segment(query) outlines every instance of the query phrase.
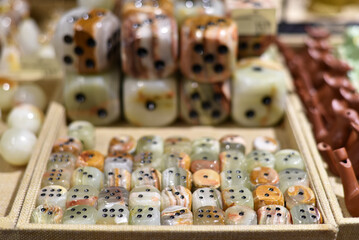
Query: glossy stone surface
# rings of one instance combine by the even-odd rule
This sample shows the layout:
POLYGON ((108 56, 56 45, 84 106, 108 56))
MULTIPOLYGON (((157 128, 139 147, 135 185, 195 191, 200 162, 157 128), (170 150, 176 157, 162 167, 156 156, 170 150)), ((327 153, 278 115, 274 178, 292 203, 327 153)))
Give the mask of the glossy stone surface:
POLYGON ((127 208, 129 204, 129 191, 122 187, 109 187, 102 189, 100 193, 99 192, 98 203, 99 208, 102 206, 110 204, 115 204, 124 206, 127 208))
POLYGON ((139 187, 133 188, 130 193, 129 202, 129 207, 130 209, 140 205, 145 206, 150 206, 155 208, 159 210, 161 205, 161 195, 160 191, 156 188, 152 186, 141 186, 139 187))
POLYGON ((21 129, 16 129, 12 128, 14 129, 9 129, 3 132, 0 141, 0 151, 1 155, 5 161, 13 165, 18 166, 26 165, 30 158, 33 150, 37 141, 36 136, 31 132, 27 130, 21 129))
POLYGON ((68 127, 68 135, 75 138, 79 139, 82 143, 85 150, 90 150, 95 148, 96 139, 94 126, 89 122, 85 121, 73 121, 68 127))
POLYGON ((45 91, 39 86, 35 84, 30 83, 28 84, 21 84, 17 89, 14 95, 13 100, 15 105, 25 104, 29 104, 33 105, 37 107, 42 111, 44 111, 48 102, 47 99, 45 91))
POLYGON ((63 152, 59 152, 57 153, 52 153, 49 158, 48 164, 47 165, 47 169, 56 169, 58 168, 67 169, 71 171, 74 170, 75 166, 76 158, 72 153, 63 152))
POLYGON ((105 171, 104 176, 105 176, 104 185, 106 187, 123 187, 127 189, 129 191, 131 188, 131 173, 125 169, 123 168, 112 168, 111 170, 105 171))
POLYGON ((147 167, 155 168, 156 169, 160 171, 162 171, 163 165, 162 158, 161 154, 154 152, 144 151, 146 152, 141 152, 136 154, 134 158, 133 165, 133 169, 136 170, 140 168, 147 167))
POLYGON ((257 216, 256 212, 252 209, 248 207, 244 206, 232 206, 225 211, 225 224, 228 225, 257 225, 257 216))
POLYGON ((108 153, 110 155, 116 155, 116 153, 127 153, 131 154, 135 152, 136 148, 137 142, 132 136, 128 135, 118 135, 114 137, 113 137, 110 142, 109 144, 108 153))
POLYGON ((254 168, 264 166, 262 167, 274 168, 275 163, 275 159, 274 155, 269 152, 260 150, 255 150, 251 152, 246 156, 246 160, 248 168, 247 169, 249 173, 254 169, 254 168))
POLYGON ((66 205, 67 191, 64 187, 56 185, 53 185, 44 187, 39 191, 38 196, 36 202, 36 206, 41 205, 45 205, 45 204, 53 206, 57 206, 63 209, 66 209, 66 205))
POLYGON ((268 205, 279 205, 284 206, 284 198, 282 192, 277 187, 269 185, 260 185, 253 191, 254 205, 254 210, 257 210, 263 206, 268 205))
POLYGON ((229 151, 233 151, 240 152, 244 154, 245 154, 246 144, 245 139, 239 135, 233 134, 229 134, 224 136, 219 140, 220 144, 220 152, 229 151))
POLYGON ((223 208, 225 210, 230 207, 236 205, 246 206, 252 209, 254 208, 254 202, 253 198, 252 193, 248 188, 240 186, 232 186, 234 187, 224 189, 222 190, 223 208))
POLYGON ((78 139, 71 137, 61 137, 57 139, 53 145, 52 151, 53 153, 62 152, 68 152, 73 154, 76 156, 77 156, 81 153, 83 148, 82 144, 78 139))
POLYGON ((100 206, 97 212, 96 220, 96 224, 111 225, 127 225, 129 221, 129 212, 128 208, 122 205, 111 203, 112 204, 108 204, 102 205, 100 206))
POLYGON ((202 188, 208 188, 206 187, 215 188, 213 189, 219 188, 221 183, 220 179, 220 175, 217 172, 210 169, 203 169, 196 171, 193 175, 193 184, 195 189, 202 188))
POLYGON ((148 136, 144 136, 138 139, 137 144, 136 151, 137 153, 146 152, 155 152, 161 154, 163 154, 164 150, 164 145, 163 138, 159 136, 153 135, 146 135, 148 136))
POLYGON ((257 213, 258 217, 258 224, 261 225, 274 225, 287 224, 291 224, 292 222, 290 213, 285 207, 278 205, 268 205, 262 207, 258 209, 257 213))
POLYGON ((192 194, 190 190, 182 186, 171 186, 163 189, 161 193, 161 211, 171 206, 180 206, 185 207, 191 210, 192 202, 192 194))
POLYGON ((286 203, 286 207, 289 209, 297 205, 305 204, 315 206, 316 202, 315 194, 314 193, 309 187, 303 186, 290 186, 284 194, 284 198, 286 203))
POLYGON ((164 171, 162 173, 162 189, 163 189, 170 186, 183 186, 186 188, 191 189, 192 185, 192 175, 190 171, 177 167, 171 167, 173 168, 168 168, 164 171))
POLYGON ((63 214, 63 210, 61 207, 57 206, 50 205, 44 204, 45 205, 40 205, 35 208, 32 213, 30 221, 31 223, 44 224, 61 224, 62 222, 63 214))
POLYGON ((78 0, 76 1, 78 6, 84 7, 92 9, 93 8, 103 8, 111 10, 113 9, 115 2, 111 0, 78 0))
POLYGON ((97 203, 99 192, 97 189, 91 186, 87 185, 82 185, 78 186, 75 186, 68 190, 66 202, 66 207, 68 208, 73 206, 82 205, 94 206, 95 208, 97 205, 97 203))
POLYGON ((72 175, 71 184, 72 186, 83 185, 89 185, 94 187, 99 190, 103 187, 104 177, 103 173, 98 169, 94 167, 80 167, 76 169, 75 170, 72 175))
POLYGON ((164 168, 165 169, 173 167, 179 167, 188 170, 190 169, 191 160, 189 155, 187 153, 183 152, 174 152, 176 151, 172 152, 164 153, 162 156, 162 161, 164 168))
POLYGON ((191 155, 192 147, 191 141, 189 138, 182 136, 173 136, 166 138, 164 142, 164 152, 167 153, 179 153, 183 152, 189 155, 190 153, 191 155))
POLYGON ((123 18, 128 14, 129 14, 133 11, 137 12, 138 11, 148 13, 153 13, 157 15, 166 14, 173 15, 173 2, 169 0, 140 0, 136 3, 131 0, 126 0, 122 1, 121 13, 120 17, 123 18))
POLYGON ((249 177, 246 171, 245 171, 238 169, 232 169, 234 170, 230 170, 222 171, 220 175, 221 179, 221 190, 232 187, 242 186, 248 188, 250 188, 250 184, 249 177))
POLYGON ((38 134, 42 126, 44 119, 44 115, 42 111, 36 107, 32 105, 27 104, 23 104, 13 108, 10 112, 7 118, 7 123, 9 128, 15 128, 24 129, 33 132, 34 134, 38 134))
POLYGON ((76 206, 70 207, 65 211, 63 219, 63 224, 96 224, 97 212, 96 208, 95 208, 91 206, 83 205, 80 205, 76 206))
POLYGON ((308 174, 304 171, 300 169, 295 169, 291 168, 289 169, 284 170, 280 172, 279 171, 279 176, 280 182, 279 187, 282 192, 285 193, 287 189, 291 186, 297 185, 301 185, 309 187, 309 179, 308 174))
POLYGON ((131 178, 131 189, 132 189, 138 186, 153 186, 157 188, 159 191, 161 188, 161 173, 157 170, 153 168, 147 167, 143 167, 145 168, 140 168, 134 171, 133 172, 131 178))
POLYGON ((125 153, 120 153, 116 155, 118 156, 112 157, 108 157, 105 159, 104 170, 106 172, 108 172, 116 168, 120 169, 124 169, 131 173, 133 169, 133 159, 132 155, 125 153))
POLYGON ((194 212, 201 207, 208 206, 214 206, 220 208, 221 210, 223 206, 222 201, 221 193, 217 189, 209 188, 201 188, 193 192, 192 197, 192 211, 194 212))
POLYGON ((43 187, 51 185, 58 185, 64 187, 65 189, 69 189, 70 187, 71 176, 72 172, 67 169, 62 169, 58 168, 58 169, 53 168, 46 171, 43 175, 41 186, 43 187))
POLYGON ((256 150, 266 151, 271 153, 275 153, 276 152, 280 149, 280 145, 278 141, 276 139, 266 136, 257 136, 253 141, 253 149, 256 150))
POLYGON ((199 170, 204 169, 211 169, 219 173, 220 169, 220 162, 218 158, 218 154, 208 151, 203 151, 199 153, 195 153, 191 155, 191 166, 190 168, 193 173, 199 170))
POLYGON ((133 225, 161 225, 160 216, 160 212, 158 208, 156 208, 149 206, 138 205, 130 209, 130 224, 133 225))
POLYGON ((87 151, 83 151, 78 157, 76 163, 76 167, 86 167, 84 166, 93 167, 98 169, 101 171, 105 170, 104 169, 104 162, 105 160, 104 155, 99 152, 95 150, 85 150, 87 151))
POLYGON ((306 170, 304 162, 299 152, 295 150, 291 149, 284 149, 279 151, 274 155, 276 160, 275 161, 275 169, 279 172, 286 169, 291 168, 295 168, 303 170, 306 170))
POLYGON ((13 105, 13 101, 16 90, 17 92, 18 86, 17 82, 14 81, 6 78, 1 78, 0 81, 0 110, 2 111, 6 111, 10 109, 13 105))
POLYGON ((319 210, 315 207, 311 205, 301 204, 293 207, 290 211, 292 217, 293 223, 294 224, 319 224, 323 223, 323 218, 319 210))
POLYGON ((277 186, 278 188, 279 182, 279 175, 273 168, 263 167, 257 167, 253 169, 250 175, 250 181, 252 185, 253 189, 258 186, 261 185, 270 185, 277 186))
POLYGON ((218 155, 220 151, 220 145, 218 140, 214 138, 210 137, 199 137, 201 138, 194 139, 192 142, 192 153, 210 152, 211 153, 216 154, 218 155))
POLYGON ((172 226, 181 225, 192 225, 193 223, 193 217, 192 213, 188 208, 181 206, 170 206, 162 211, 161 214, 161 225, 168 225, 172 226))
POLYGON ((193 224, 196 225, 224 225, 224 212, 220 208, 212 206, 205 206, 196 210, 193 215, 193 224))
POLYGON ((227 151, 222 151, 219 156, 221 168, 221 171, 231 170, 238 169, 247 170, 247 164, 245 160, 245 158, 242 152, 241 151, 233 150, 225 150, 227 151))

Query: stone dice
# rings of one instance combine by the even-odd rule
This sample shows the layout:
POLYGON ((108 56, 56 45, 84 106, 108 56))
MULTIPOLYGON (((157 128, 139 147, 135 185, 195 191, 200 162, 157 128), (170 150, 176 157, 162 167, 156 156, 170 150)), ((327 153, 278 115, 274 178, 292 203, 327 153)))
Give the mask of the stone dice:
MULTIPOLYGON (((149 81, 145 80, 139 80, 129 77, 125 77, 123 86, 124 90, 124 113, 127 120, 132 124, 138 126, 163 126, 171 123, 177 118, 177 87, 175 78, 172 77, 164 79, 157 79, 149 81)), ((165 50, 160 52, 166 52, 165 50)))
POLYGON ((239 186, 234 186, 231 188, 227 188, 222 190, 222 197, 224 206, 224 210, 232 206, 237 205, 246 206, 252 209, 253 209, 254 205, 254 203, 252 193, 248 188, 239 186))
POLYGON ((274 225, 287 224, 291 224, 292 222, 290 213, 285 207, 278 205, 267 205, 269 206, 264 206, 258 209, 257 213, 258 217, 258 224, 261 225, 274 225))
POLYGON ((188 208, 180 206, 172 206, 165 209, 161 212, 161 225, 168 225, 172 226, 179 225, 192 225, 193 223, 193 217, 192 213, 188 208))
POLYGON ((161 195, 160 191, 152 186, 140 186, 142 187, 137 187, 132 189, 130 194, 129 201, 129 209, 133 208, 137 206, 149 206, 153 207, 157 209, 160 209, 161 203, 161 195))
POLYGON ((274 168, 275 164, 275 159, 274 155, 269 152, 260 150, 255 150, 251 152, 246 156, 247 167, 247 171, 250 173, 253 169, 257 167, 263 167, 274 168))
POLYGON ((196 82, 188 79, 182 79, 181 83, 181 99, 180 106, 181 118, 185 121, 190 124, 197 125, 217 125, 221 123, 227 119, 229 115, 230 111, 230 98, 229 81, 224 81, 224 83, 217 83, 213 84, 203 83, 196 82))
POLYGON ((96 207, 99 193, 97 189, 91 186, 87 185, 81 185, 79 186, 75 186, 68 191, 66 201, 66 207, 68 208, 74 206, 81 205, 85 205, 92 206, 96 207))
POLYGON ((70 171, 66 169, 62 169, 58 168, 59 169, 51 169, 47 171, 43 174, 42 182, 41 186, 44 187, 50 185, 58 185, 64 187, 65 189, 69 189, 70 187, 71 175, 71 171, 70 171))
POLYGON ((159 209, 149 206, 144 206, 138 205, 136 206, 130 210, 130 224, 133 225, 161 225, 161 220, 160 213, 159 209))
POLYGON ((160 171, 162 171, 163 166, 162 163, 162 156, 156 153, 150 152, 143 152, 136 154, 136 156, 134 158, 134 170, 145 167, 151 167, 156 169, 160 171))
POLYGON ((305 170, 305 167, 304 162, 299 152, 295 150, 289 149, 285 149, 278 151, 275 155, 276 160, 275 165, 275 169, 279 172, 286 169, 291 168, 293 168, 305 170))
POLYGON ((253 191, 254 205, 254 210, 257 210, 263 206, 268 205, 279 205, 284 206, 284 198, 282 192, 277 187, 269 185, 260 185, 253 191))
POLYGON ((63 220, 63 224, 96 224, 97 215, 97 211, 95 207, 84 205, 79 205, 77 206, 71 207, 66 210, 64 214, 63 220))
POLYGON ((256 150, 260 150, 269 152, 274 154, 276 152, 280 149, 280 145, 278 141, 276 139, 266 136, 257 136, 253 141, 253 149, 256 150))
POLYGON ((94 167, 78 167, 73 173, 71 182, 72 186, 83 185, 89 185, 94 187, 99 190, 103 187, 104 177, 103 173, 101 171, 94 167))
POLYGON ((129 191, 131 188, 131 173, 127 170, 123 168, 113 168, 109 170, 106 170, 104 175, 105 175, 104 185, 107 187, 123 187, 127 189, 129 191))
POLYGON ((31 223, 44 224, 58 224, 62 223, 63 213, 63 211, 61 207, 57 206, 44 204, 45 205, 40 205, 35 208, 32 213, 30 221, 31 223))
POLYGON ((203 169, 196 171, 193 175, 193 184, 195 189, 208 187, 216 189, 219 188, 221 183, 220 176, 216 171, 209 169, 203 169))
POLYGON ((129 221, 129 211, 126 206, 115 204, 106 204, 99 208, 97 213, 96 220, 96 224, 113 225, 127 225, 129 221))
POLYGON ((51 155, 48 162, 47 167, 48 170, 54 169, 58 169, 58 168, 62 169, 66 169, 70 171, 74 170, 75 166, 76 158, 72 153, 64 152, 57 152, 59 153, 55 153, 51 154, 51 155))
POLYGON ((232 169, 234 170, 230 170, 222 171, 220 175, 221 179, 221 190, 223 190, 227 188, 238 186, 241 186, 249 188, 251 187, 248 174, 244 171, 239 169, 232 169))
POLYGON ((115 204, 120 205, 127 207, 128 207, 129 203, 129 191, 122 187, 107 187, 102 190, 99 194, 98 201, 98 205, 99 207, 107 205, 115 204))
POLYGON ((292 216, 293 224, 318 224, 323 223, 323 219, 321 214, 319 210, 315 207, 311 205, 301 204, 303 205, 297 205, 290 210, 292 216))
POLYGON ((177 24, 173 16, 164 13, 160 14, 156 14, 153 12, 146 12, 138 9, 129 12, 124 15, 122 23, 121 42, 121 54, 123 71, 128 75, 137 79, 150 79, 167 78, 177 69, 178 47, 178 35, 177 24))
POLYGON ((52 152, 53 153, 61 153, 65 152, 67 153, 71 153, 75 156, 77 156, 82 152, 83 146, 81 142, 77 139, 72 137, 61 137, 57 139, 53 145, 52 152))
POLYGON ((193 215, 194 219, 193 224, 196 225, 224 225, 224 214, 223 210, 217 207, 211 206, 205 206, 196 210, 193 215))
POLYGON ((162 137, 155 135, 145 135, 147 136, 142 136, 139 140, 138 138, 136 151, 137 153, 146 152, 155 152, 159 154, 162 154, 164 151, 164 143, 162 137))
POLYGON ((182 136, 173 136, 166 138, 164 142, 164 152, 167 153, 181 153, 183 152, 189 155, 190 153, 191 155, 192 147, 191 141, 189 138, 182 136))
POLYGON ((285 105, 286 88, 285 85, 285 75, 281 66, 273 62, 253 58, 251 59, 244 59, 239 62, 233 79, 232 92, 232 117, 239 125, 250 127, 260 127, 271 126, 275 124, 283 117, 285 105))
POLYGON ((191 189, 192 185, 192 175, 190 171, 177 167, 171 167, 173 168, 169 168, 162 172, 162 189, 167 187, 174 186, 182 186, 186 188, 191 189))
POLYGON ((244 206, 232 206, 225 211, 225 224, 228 225, 257 225, 257 215, 255 211, 248 207, 244 206))
POLYGON ((314 192, 308 187, 304 186, 290 186, 284 194, 284 198, 286 203, 286 207, 289 209, 297 205, 304 204, 315 206, 316 200, 314 192))
POLYGON ((62 62, 65 67, 66 71, 75 72, 82 74, 90 74, 99 73, 107 70, 118 57, 119 49, 119 42, 120 24, 118 19, 109 11, 101 9, 95 9, 89 12, 83 8, 76 8, 66 13, 60 20, 56 28, 54 38, 54 42, 57 58, 62 62))
POLYGON ((192 201, 192 194, 190 190, 182 186, 171 186, 163 189, 161 193, 161 210, 163 210, 171 206, 182 206, 187 208, 191 211, 192 201))
POLYGON ((133 158, 131 154, 123 153, 117 153, 116 156, 112 157, 107 157, 105 160, 105 164, 104 168, 105 172, 108 172, 114 169, 123 169, 129 171, 127 172, 132 172, 133 164, 133 158))
POLYGON ((191 160, 189 155, 187 153, 183 152, 176 152, 174 149, 173 152, 166 153, 163 155, 162 156, 163 159, 162 159, 164 167, 164 168, 179 167, 188 170, 190 169, 191 160))
POLYGON ((244 138, 239 135, 233 134, 229 134, 224 136, 218 141, 220 142, 220 146, 221 152, 228 151, 235 151, 240 152, 244 154, 245 153, 246 143, 244 139, 244 138))
POLYGON ((305 171, 298 169, 288 169, 281 171, 279 174, 280 183, 279 186, 282 193, 285 193, 288 188, 292 186, 299 185, 309 187, 309 179, 308 175, 305 171))
POLYGON ((94 149, 96 137, 95 136, 95 130, 94 126, 90 123, 86 121, 73 121, 68 127, 68 135, 75 138, 79 139, 82 143, 85 150, 87 150, 94 149))
POLYGON ((153 186, 160 190, 161 188, 161 173, 157 170, 153 168, 148 167, 144 167, 136 170, 132 173, 131 180, 131 187, 132 189, 138 186, 153 186))
POLYGON ((93 150, 86 150, 81 153, 77 159, 76 163, 76 167, 86 167, 84 166, 94 167, 102 171, 104 170, 104 162, 105 160, 103 154, 100 153, 100 152, 93 150))
POLYGON ((205 16, 190 17, 184 22, 181 28, 181 34, 180 38, 181 50, 180 67, 183 75, 187 78, 204 83, 209 83, 222 82, 230 78, 235 67, 235 63, 237 51, 238 38, 237 27, 231 19, 213 16, 205 16))
POLYGON ((221 171, 225 171, 237 169, 247 170, 247 164, 245 160, 245 158, 242 152, 237 151, 233 150, 227 150, 229 151, 224 151, 220 153, 219 157, 221 165, 221 171))
POLYGON ((127 153, 132 154, 136 150, 136 146, 137 142, 136 141, 132 136, 128 135, 120 135, 112 138, 109 145, 108 154, 112 156, 116 156, 119 153, 127 153))
POLYGON ((265 185, 263 184, 278 186, 279 184, 279 176, 277 172, 274 169, 266 167, 257 167, 253 169, 250 175, 250 181, 252 185, 253 189, 254 188, 259 185, 265 185))
POLYGON ((66 205, 67 191, 65 187, 55 185, 51 185, 45 187, 40 190, 36 203, 36 205, 43 205, 47 204, 48 205, 61 207, 62 209, 66 209, 66 205))
POLYGON ((192 208, 193 212, 194 212, 201 207, 208 206, 214 206, 220 208, 221 210, 223 206, 222 201, 221 193, 216 189, 210 188, 202 188, 195 191, 194 190, 192 197, 193 199, 192 204, 192 208))

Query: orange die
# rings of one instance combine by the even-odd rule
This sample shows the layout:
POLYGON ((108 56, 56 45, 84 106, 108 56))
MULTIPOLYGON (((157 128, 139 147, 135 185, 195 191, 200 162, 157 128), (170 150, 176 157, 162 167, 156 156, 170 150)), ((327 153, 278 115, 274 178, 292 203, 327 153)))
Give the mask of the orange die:
POLYGON ((57 139, 53 145, 52 152, 52 153, 63 152, 68 152, 73 154, 77 156, 81 153, 83 148, 82 144, 78 139, 71 137, 61 137, 57 139))
POLYGON ((104 162, 105 160, 104 155, 97 151, 93 150, 85 150, 87 151, 83 151, 78 157, 76 163, 76 167, 82 167, 87 166, 94 167, 102 171, 104 170, 104 162))
POLYGON ((220 176, 216 171, 209 169, 203 169, 196 171, 193 175, 193 182, 195 189, 207 187, 214 188, 219 188, 220 186, 220 176))
POLYGON ((282 192, 277 187, 270 185, 260 185, 253 191, 254 205, 254 210, 258 210, 260 207, 268 205, 279 205, 284 206, 284 198, 282 192))
POLYGON ((255 187, 259 185, 265 185, 263 184, 278 186, 279 182, 279 176, 277 172, 272 168, 264 167, 257 167, 253 169, 250 175, 250 180, 252 185, 255 187))
POLYGON ((295 186, 292 186, 288 188, 284 195, 284 197, 286 202, 286 206, 289 210, 290 209, 297 205, 301 205, 303 204, 315 206, 316 200, 314 192, 308 187, 299 185, 295 186))

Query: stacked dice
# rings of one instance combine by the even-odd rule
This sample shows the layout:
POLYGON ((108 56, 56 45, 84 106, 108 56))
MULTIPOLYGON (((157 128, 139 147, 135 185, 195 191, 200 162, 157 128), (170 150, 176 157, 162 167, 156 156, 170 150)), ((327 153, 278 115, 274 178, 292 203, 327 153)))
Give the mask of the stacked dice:
POLYGON ((97 125, 102 125, 111 123, 119 117, 120 113, 119 88, 119 74, 118 69, 113 65, 118 61, 119 51, 120 23, 116 16, 107 10, 101 9, 88 9, 84 7, 79 7, 69 11, 62 16, 57 26, 54 38, 54 44, 58 60, 62 63, 65 71, 65 79, 64 102, 68 112, 68 116, 73 120, 86 120, 97 125))
POLYGON ((121 48, 122 67, 125 74, 123 88, 124 110, 125 118, 132 124, 139 126, 161 126, 170 124, 177 118, 177 84, 174 75, 177 68, 178 48, 178 35, 177 24, 173 14, 173 5, 171 0, 141 0, 139 1, 124 1, 121 16, 122 21, 121 48))

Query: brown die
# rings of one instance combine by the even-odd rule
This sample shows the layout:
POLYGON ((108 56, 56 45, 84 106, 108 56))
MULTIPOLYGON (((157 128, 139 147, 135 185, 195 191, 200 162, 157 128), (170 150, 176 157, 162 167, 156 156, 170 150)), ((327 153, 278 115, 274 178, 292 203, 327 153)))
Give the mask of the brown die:
POLYGON ((284 198, 282 192, 277 187, 270 185, 260 185, 253 191, 254 205, 254 210, 258 210, 261 207, 267 205, 279 205, 284 206, 284 198))
POLYGON ((109 144, 108 153, 109 156, 116 156, 121 153, 126 153, 131 154, 135 152, 136 148, 136 141, 132 136, 126 135, 121 135, 112 138, 109 144))
POLYGON ((131 14, 131 12, 138 10, 145 12, 159 14, 166 14, 173 15, 174 5, 173 7, 173 2, 170 0, 135 0, 137 1, 131 0, 121 0, 116 2, 122 2, 121 11, 121 18, 124 18, 127 14, 131 14))
POLYGON ((230 78, 234 69, 237 50, 238 36, 236 24, 231 19, 214 16, 203 15, 205 16, 190 17, 183 23, 181 30, 181 54, 180 65, 182 73, 188 78, 200 82, 207 83, 222 82, 230 78))
POLYGON ((203 169, 196 171, 193 175, 193 182, 195 189, 208 187, 213 188, 219 188, 220 184, 220 176, 216 171, 209 169, 203 169))
POLYGON ((206 206, 197 209, 194 214, 194 219, 193 224, 196 225, 224 225, 224 212, 220 208, 212 206, 206 206))
POLYGON ((53 153, 64 152, 68 152, 73 154, 76 156, 77 156, 81 153, 83 148, 82 144, 78 139, 71 137, 61 137, 57 139, 53 145, 52 152, 53 153))
POLYGON ((81 153, 77 159, 76 163, 76 167, 82 167, 87 166, 94 167, 102 171, 104 170, 104 162, 105 160, 104 155, 97 151, 93 150, 86 150, 81 153))
POLYGON ((288 188, 284 195, 284 197, 286 204, 286 208, 290 209, 297 205, 301 205, 303 204, 315 206, 316 200, 314 192, 308 187, 299 185, 295 186, 292 186, 288 188))
POLYGON ((259 185, 271 185, 278 186, 279 184, 279 176, 277 172, 272 168, 264 167, 257 167, 253 169, 250 175, 250 178, 251 184, 255 187, 259 185))

